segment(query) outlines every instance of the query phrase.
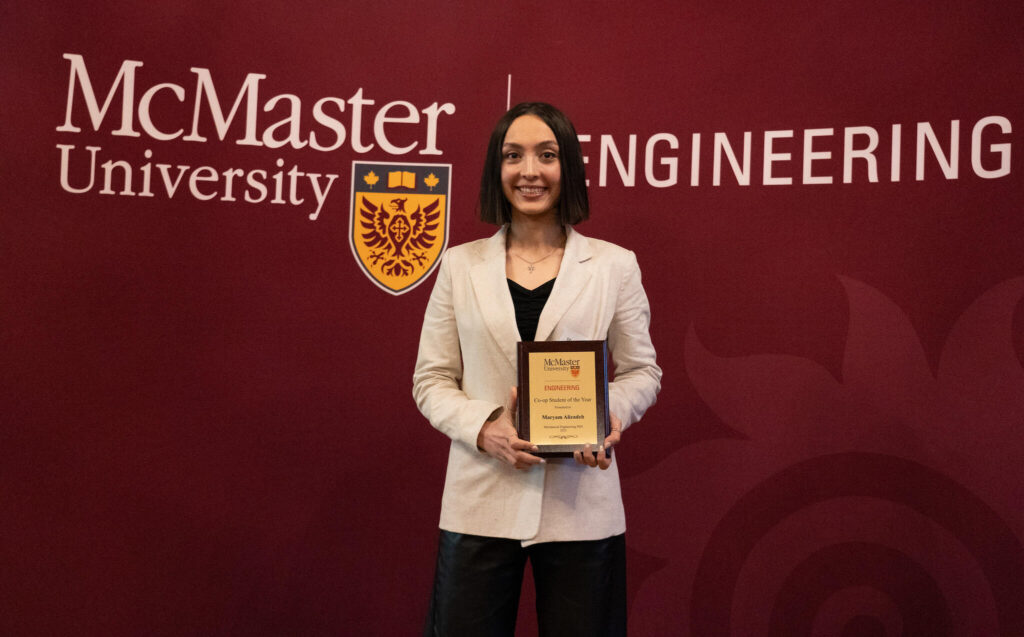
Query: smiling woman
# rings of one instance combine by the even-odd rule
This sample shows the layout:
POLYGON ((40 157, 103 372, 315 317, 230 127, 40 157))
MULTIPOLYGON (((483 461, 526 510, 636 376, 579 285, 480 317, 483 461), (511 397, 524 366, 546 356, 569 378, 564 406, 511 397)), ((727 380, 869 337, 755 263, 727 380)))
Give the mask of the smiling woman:
POLYGON ((558 171, 559 194, 554 199, 557 206, 559 221, 563 226, 571 226, 586 220, 590 215, 590 203, 587 196, 587 179, 583 164, 583 151, 575 128, 562 112, 548 104, 529 102, 514 107, 499 120, 492 133, 484 163, 483 174, 480 180, 480 218, 486 222, 501 225, 512 221, 512 203, 505 189, 505 171, 522 159, 523 148, 505 148, 505 143, 520 144, 530 140, 516 137, 530 133, 554 142, 553 146, 535 150, 554 152, 558 171), (547 130, 538 130, 538 122, 547 130), (508 152, 517 153, 506 158, 508 152))
POLYGON ((624 515, 616 463, 607 450, 619 442, 623 429, 639 420, 659 392, 661 373, 649 335, 649 308, 634 253, 609 243, 584 237, 572 227, 590 216, 581 148, 575 130, 564 113, 545 103, 522 103, 501 117, 490 138, 481 183, 480 218, 502 227, 494 236, 452 248, 444 255, 424 319, 412 391, 420 409, 434 427, 452 438, 441 510, 439 549, 426 635, 513 635, 526 559, 533 565, 540 634, 623 635, 626 629, 624 515), (533 442, 520 438, 515 427, 517 341, 606 340, 615 368, 615 380, 608 384, 611 432, 596 452, 589 445, 571 458, 541 459, 533 442))
POLYGON ((553 132, 541 119, 533 115, 525 115, 516 119, 508 129, 502 148, 502 161, 501 176, 503 193, 510 203, 514 215, 554 214, 561 191, 561 168, 558 145, 553 132))

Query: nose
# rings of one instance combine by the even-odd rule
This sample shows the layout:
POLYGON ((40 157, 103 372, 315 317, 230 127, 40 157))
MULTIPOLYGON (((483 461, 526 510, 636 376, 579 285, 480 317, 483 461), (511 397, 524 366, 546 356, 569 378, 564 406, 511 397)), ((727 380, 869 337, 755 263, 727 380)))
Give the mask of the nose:
POLYGON ((529 178, 538 176, 537 167, 537 159, 531 155, 528 154, 524 156, 522 163, 521 176, 529 178))

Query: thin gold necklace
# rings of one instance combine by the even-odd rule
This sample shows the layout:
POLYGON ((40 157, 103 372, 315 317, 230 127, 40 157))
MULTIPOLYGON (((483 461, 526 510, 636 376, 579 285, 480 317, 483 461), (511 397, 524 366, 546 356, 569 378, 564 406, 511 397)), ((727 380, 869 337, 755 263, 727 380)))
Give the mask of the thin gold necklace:
POLYGON ((535 269, 535 264, 536 264, 548 258, 554 254, 559 248, 554 248, 545 256, 540 258, 533 261, 529 261, 517 253, 513 253, 513 256, 515 256, 528 264, 528 268, 527 268, 530 273, 533 273, 535 269))

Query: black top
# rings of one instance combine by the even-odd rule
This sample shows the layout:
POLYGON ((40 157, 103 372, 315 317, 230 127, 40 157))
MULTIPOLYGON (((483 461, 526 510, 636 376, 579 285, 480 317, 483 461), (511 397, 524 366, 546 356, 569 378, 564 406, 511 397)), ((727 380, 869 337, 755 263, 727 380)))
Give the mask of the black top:
POLYGON ((551 293, 555 280, 554 278, 531 290, 523 287, 510 279, 507 280, 514 306, 517 325, 522 341, 531 341, 535 339, 537 327, 540 315, 551 293))

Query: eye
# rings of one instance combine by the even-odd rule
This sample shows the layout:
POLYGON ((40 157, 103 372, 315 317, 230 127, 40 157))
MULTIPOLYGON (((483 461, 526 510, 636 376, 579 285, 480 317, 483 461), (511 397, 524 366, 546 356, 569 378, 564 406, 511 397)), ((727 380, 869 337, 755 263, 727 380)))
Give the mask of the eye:
POLYGON ((520 154, 516 151, 509 151, 503 154, 503 159, 507 161, 512 161, 516 160, 520 158, 520 154))
POLYGON ((546 160, 557 160, 558 156, 556 152, 550 151, 546 151, 540 156, 546 160))

